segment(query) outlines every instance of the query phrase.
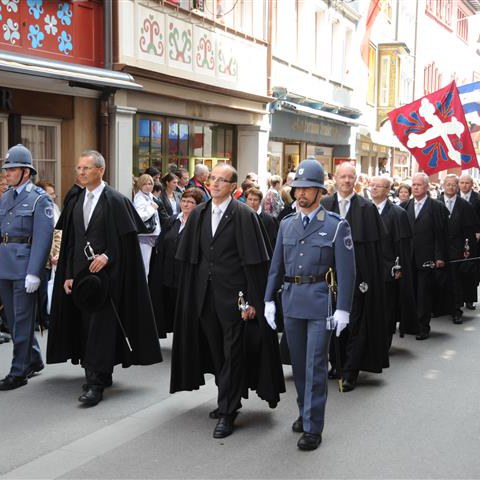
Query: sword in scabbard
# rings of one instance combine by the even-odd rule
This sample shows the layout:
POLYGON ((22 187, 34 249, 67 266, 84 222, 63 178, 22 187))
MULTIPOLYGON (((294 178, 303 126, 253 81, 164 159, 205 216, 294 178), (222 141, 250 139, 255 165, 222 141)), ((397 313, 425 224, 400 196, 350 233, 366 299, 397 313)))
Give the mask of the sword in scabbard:
MULTIPOLYGON (((327 311, 330 321, 333 321, 333 313, 336 302, 337 286, 335 274, 334 270, 330 267, 325 276, 325 281, 328 287, 329 292, 328 295, 328 306, 327 311)), ((338 383, 339 391, 343 394, 343 372, 341 360, 341 356, 339 339, 334 332, 335 364, 336 362, 335 368, 339 376, 338 383)))

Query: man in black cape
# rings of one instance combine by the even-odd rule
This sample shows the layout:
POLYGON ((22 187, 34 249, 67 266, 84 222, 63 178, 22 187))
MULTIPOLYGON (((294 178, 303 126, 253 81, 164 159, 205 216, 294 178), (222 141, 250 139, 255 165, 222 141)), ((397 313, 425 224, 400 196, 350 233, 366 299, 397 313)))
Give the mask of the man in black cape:
MULTIPOLYGON (((445 205, 450 212, 448 222, 448 261, 465 260, 474 256, 476 240, 475 234, 479 220, 472 205, 458 195, 458 177, 454 174, 448 174, 444 179, 444 193, 437 199, 445 205)), ((476 260, 457 263, 448 263, 447 268, 449 274, 446 296, 450 297, 450 302, 447 306, 447 313, 451 314, 453 323, 458 324, 463 323, 462 317, 463 313, 462 309, 465 299, 464 288, 469 286, 470 273, 477 269, 476 260)))
MULTIPOLYGON (((356 268, 356 283, 349 325, 340 336, 340 353, 343 365, 343 391, 348 392, 355 388, 359 370, 381 374, 383 368, 389 367, 387 344, 387 326, 385 316, 385 297, 383 256, 381 246, 381 241, 385 231, 376 207, 371 202, 356 194, 353 189, 357 178, 355 167, 346 162, 337 167, 335 177, 337 192, 330 196, 322 198, 321 204, 328 210, 338 213, 347 220, 350 226, 354 245, 356 268)), ((332 366, 330 377, 336 377, 336 353, 331 351, 330 362, 332 366)))
MULTIPOLYGON (((480 194, 473 190, 473 180, 472 176, 466 173, 462 173, 459 178, 459 186, 461 198, 467 201, 473 206, 477 220, 479 220, 475 228, 475 233, 476 239, 474 243, 471 247, 471 256, 480 256, 480 194)), ((477 292, 480 279, 480 262, 476 261, 472 261, 470 266, 468 272, 464 272, 463 279, 463 288, 464 300, 466 308, 470 310, 475 310, 475 304, 478 300, 477 296, 477 292)))
POLYGON ((60 363, 70 360, 75 364, 80 363, 85 369, 86 383, 79 401, 91 407, 103 399, 103 390, 112 384, 113 365, 122 364, 123 368, 132 365, 147 365, 161 362, 162 358, 137 237, 138 232, 143 230, 143 225, 131 203, 128 199, 105 184, 102 180, 106 162, 99 153, 90 149, 81 154, 77 167, 79 180, 82 186, 74 186, 70 192, 57 228, 63 231, 62 242, 53 291, 51 318, 47 348, 47 363, 60 363), (100 274, 101 289, 107 289, 105 300, 96 311, 88 311, 88 305, 83 306, 73 301, 72 289, 75 293, 75 280, 86 273, 90 275, 100 274), (98 195, 86 218, 86 193, 98 195), (87 259, 89 241, 95 257, 87 259), (125 337, 130 341, 130 349, 125 337))
POLYGON ((213 433, 214 438, 224 438, 234 431, 234 420, 241 405, 241 398, 247 398, 249 388, 253 390, 273 408, 277 405, 280 393, 285 391, 283 375, 279 355, 277 334, 270 329, 264 318, 263 299, 266 284, 269 257, 258 219, 257 214, 245 205, 231 198, 236 186, 237 174, 234 168, 228 165, 219 165, 214 168, 210 180, 212 199, 196 207, 190 215, 175 257, 182 262, 179 287, 185 294, 178 297, 174 329, 170 391, 195 390, 205 383, 204 373, 213 373, 218 387, 218 408, 210 413, 210 418, 219 418, 213 433), (239 312, 238 303, 240 291, 250 306, 245 312, 239 312))
MULTIPOLYGON (((412 253, 412 270, 417 312, 416 317, 418 328, 417 340, 422 341, 429 338, 431 317, 434 306, 433 302, 434 296, 442 284, 446 283, 447 273, 445 267, 448 256, 448 211, 442 203, 429 197, 429 177, 423 172, 419 172, 412 177, 412 190, 413 198, 400 205, 406 209, 413 234, 412 253), (426 266, 426 262, 434 262, 434 269, 426 266)), ((448 308, 448 313, 452 312, 448 308)))
POLYGON ((407 215, 404 209, 392 203, 388 198, 391 187, 391 181, 388 177, 378 176, 371 179, 370 188, 373 202, 377 208, 386 230, 386 234, 382 239, 382 250, 384 257, 384 270, 386 300, 385 306, 388 319, 387 344, 390 348, 392 341, 392 337, 396 330, 397 322, 399 326, 400 337, 404 337, 404 333, 417 335, 417 325, 415 319, 415 302, 412 279, 411 266, 411 254, 412 232, 407 215))

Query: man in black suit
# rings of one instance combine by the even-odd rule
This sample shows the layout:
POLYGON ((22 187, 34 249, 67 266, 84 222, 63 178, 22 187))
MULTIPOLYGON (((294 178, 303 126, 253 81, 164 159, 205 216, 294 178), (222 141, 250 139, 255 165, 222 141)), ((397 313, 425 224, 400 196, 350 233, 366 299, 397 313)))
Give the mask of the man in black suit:
POLYGON ((64 362, 71 358, 72 363, 80 363, 85 370, 86 383, 79 398, 80 402, 88 406, 94 406, 102 400, 104 389, 112 385, 112 374, 114 366, 120 363, 125 367, 132 365, 146 365, 160 362, 162 358, 138 242, 137 234, 142 231, 143 225, 131 202, 125 197, 111 188, 102 180, 105 169, 105 160, 98 151, 88 150, 81 153, 76 169, 81 185, 86 187, 77 189, 71 196, 65 214, 57 226, 63 230, 62 241, 54 288, 51 321, 47 349, 47 363, 64 362), (76 288, 85 272, 90 275, 99 274, 98 280, 107 293, 95 311, 90 310, 88 303, 82 307, 71 301, 76 288), (127 344, 125 336, 130 339, 131 350, 127 344))
POLYGON ((213 433, 213 438, 224 438, 234 431, 234 420, 241 405, 241 396, 246 397, 249 388, 255 389, 259 397, 267 401, 272 408, 279 402, 279 392, 284 391, 283 375, 279 355, 277 335, 267 324, 263 314, 263 295, 265 290, 269 257, 257 215, 249 207, 231 198, 237 183, 237 171, 230 165, 222 164, 215 167, 210 178, 212 200, 196 207, 191 213, 179 244, 176 257, 181 263, 179 290, 185 292, 177 304, 173 339, 172 358, 171 393, 182 390, 194 390, 204 383, 204 373, 214 373, 218 389, 217 409, 210 413, 210 418, 219 418, 213 433), (241 312, 239 305, 240 291, 250 307, 241 312))
POLYGON ((431 199, 428 195, 429 187, 429 177, 421 171, 412 177, 412 190, 413 198, 401 206, 406 209, 413 232, 413 259, 412 268, 416 298, 418 331, 417 340, 424 340, 429 337, 430 327, 430 320, 432 312, 434 292, 436 288, 435 269, 441 270, 445 267, 448 256, 448 210, 439 201, 431 199), (434 269, 425 265, 429 262, 433 262, 434 269))
MULTIPOLYGON (((462 260, 473 256, 474 247, 476 242, 475 232, 478 224, 478 219, 472 205, 468 201, 461 198, 457 195, 459 190, 459 180, 456 174, 449 174, 445 177, 443 185, 444 189, 444 194, 440 196, 439 201, 445 204, 449 211, 448 230, 448 260, 462 260)), ((449 289, 453 297, 453 304, 452 319, 455 324, 461 324, 463 312, 462 308, 465 300, 464 285, 468 284, 468 274, 477 267, 472 261, 463 263, 449 264, 449 269, 451 285, 449 289)))
MULTIPOLYGON (((381 241, 385 229, 376 208, 371 202, 356 194, 354 188, 357 179, 356 168, 346 161, 337 167, 335 177, 337 192, 330 196, 322 198, 321 204, 328 210, 338 213, 347 220, 351 228, 355 254, 356 272, 356 282, 349 326, 340 335, 340 353, 343 359, 343 392, 352 391, 355 387, 360 370, 381 374, 383 368, 388 367, 387 329, 385 318, 385 300, 384 267, 382 258, 381 241)), ((335 352, 331 352, 330 361, 333 367, 329 375, 333 379, 339 373, 335 371, 336 357, 335 352)))
POLYGON ((391 346, 392 337, 396 330, 396 324, 399 323, 400 337, 405 333, 416 334, 415 305, 410 264, 411 260, 411 249, 412 233, 407 214, 405 210, 391 202, 388 198, 392 182, 388 177, 378 176, 371 179, 370 188, 372 199, 386 228, 386 233, 382 240, 382 249, 384 260, 384 271, 386 300, 385 304, 387 323, 387 334, 388 345, 391 346))
MULTIPOLYGON (((463 279, 464 281, 463 290, 465 305, 468 310, 475 310, 475 304, 478 300, 477 295, 478 286, 480 278, 480 262, 472 262, 473 264, 469 272, 465 272, 463 279)), ((459 178, 459 186, 461 198, 471 203, 475 211, 477 219, 480 221, 480 194, 473 190, 473 179, 471 175, 464 173, 459 178)), ((480 222, 475 228, 475 233, 476 239, 471 248, 471 252, 473 256, 480 256, 480 222)))

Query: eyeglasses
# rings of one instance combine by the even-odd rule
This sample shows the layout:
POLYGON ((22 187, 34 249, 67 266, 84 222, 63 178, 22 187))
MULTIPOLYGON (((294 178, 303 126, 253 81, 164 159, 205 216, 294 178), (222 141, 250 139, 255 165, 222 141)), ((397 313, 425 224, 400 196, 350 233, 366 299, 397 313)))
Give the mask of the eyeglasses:
POLYGON ((78 166, 74 169, 78 172, 84 172, 89 171, 98 167, 93 166, 89 167, 82 167, 78 166))
POLYGON ((185 199, 181 199, 181 202, 185 204, 188 204, 197 205, 197 202, 193 200, 185 199))
POLYGON ((370 188, 380 188, 385 189, 389 188, 388 186, 378 185, 371 185, 370 188))
POLYGON ((217 182, 221 184, 228 183, 236 183, 230 180, 224 179, 226 178, 220 177, 210 176, 209 179, 211 183, 215 183, 217 182))

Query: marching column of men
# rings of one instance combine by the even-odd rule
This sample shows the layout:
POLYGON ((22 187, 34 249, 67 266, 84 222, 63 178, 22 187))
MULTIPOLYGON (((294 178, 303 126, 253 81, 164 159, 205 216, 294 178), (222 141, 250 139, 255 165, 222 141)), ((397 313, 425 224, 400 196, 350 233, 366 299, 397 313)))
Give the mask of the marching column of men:
MULTIPOLYGON (((398 206, 389 201, 391 180, 380 175, 371 179, 371 201, 355 193, 356 169, 348 162, 338 166, 334 176, 337 193, 326 197, 323 166, 312 158, 299 164, 292 185, 296 207, 277 224, 260 210, 261 190, 246 191, 247 206, 231 197, 237 186, 237 172, 231 165, 217 165, 210 176, 211 198, 194 208, 177 251, 182 297, 178 299, 174 329, 170 391, 195 390, 205 383, 204 373, 213 373, 218 389, 217 406, 208 416, 217 420, 212 436, 220 440, 234 433, 236 418, 251 389, 274 409, 285 389, 276 328, 276 297, 281 287, 286 339, 290 350, 299 416, 292 424, 292 431, 302 434, 296 445, 302 450, 315 450, 322 441, 328 378, 339 378, 342 393, 355 390, 360 371, 379 373, 389 366, 389 352, 398 324, 400 336, 411 333, 418 340, 429 339, 431 316, 450 314, 454 323, 462 323, 463 308, 474 309, 479 278, 480 196, 472 191, 473 181, 469 175, 446 175, 443 195, 437 200, 429 198, 429 177, 421 172, 412 177, 412 199, 398 206)), ((163 361, 136 235, 145 230, 130 201, 104 183, 105 161, 100 152, 85 150, 77 162, 78 183, 65 198, 63 213, 56 227, 64 231, 52 303, 52 319, 47 348, 47 363, 71 362, 84 367, 86 382, 78 399, 84 406, 96 406, 112 383, 114 366, 149 365, 163 361)), ((36 293, 52 237, 54 212, 49 197, 30 180, 36 174, 30 151, 20 144, 9 150, 3 165, 10 188, 0 200, 0 290, 14 346, 11 371, 0 383, 0 391, 20 388, 45 367, 34 333, 36 293)))

